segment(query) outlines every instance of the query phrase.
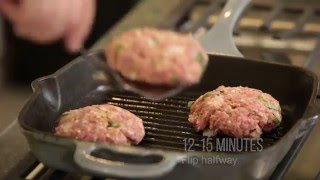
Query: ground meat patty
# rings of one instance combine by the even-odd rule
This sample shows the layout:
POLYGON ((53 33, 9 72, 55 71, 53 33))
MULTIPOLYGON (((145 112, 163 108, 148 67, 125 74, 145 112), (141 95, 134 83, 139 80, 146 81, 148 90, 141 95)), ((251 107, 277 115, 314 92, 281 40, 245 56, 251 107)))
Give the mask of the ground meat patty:
POLYGON ((199 81, 208 62, 208 56, 197 41, 193 38, 191 34, 184 34, 170 31, 147 28, 140 28, 128 31, 113 40, 106 49, 106 54, 110 67, 119 72, 123 76, 129 80, 142 82, 155 85, 167 85, 174 86, 179 84, 182 85, 190 85, 198 82, 199 81))
POLYGON ((55 134, 61 136, 73 137, 74 138, 80 140, 95 142, 106 142, 114 144, 137 144, 144 138, 145 132, 142 120, 130 112, 124 109, 112 105, 108 105, 94 105, 66 112, 61 116, 59 123, 55 130, 56 130, 55 134))
POLYGON ((268 132, 280 124, 282 118, 281 115, 281 108, 279 102, 270 95, 259 90, 246 87, 227 87, 221 86, 214 90, 206 93, 197 99, 194 103, 190 102, 191 110, 189 116, 189 120, 194 126, 197 131, 204 130, 204 134, 210 135, 215 135, 215 133, 220 132, 227 135, 237 137, 250 137, 255 138, 260 137, 263 131, 268 132))

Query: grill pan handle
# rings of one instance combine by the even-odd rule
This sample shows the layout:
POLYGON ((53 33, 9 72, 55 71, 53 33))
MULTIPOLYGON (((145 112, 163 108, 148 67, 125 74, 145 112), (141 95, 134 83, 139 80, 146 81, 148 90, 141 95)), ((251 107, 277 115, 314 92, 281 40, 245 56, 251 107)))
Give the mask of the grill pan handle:
POLYGON ((102 144, 98 144, 79 142, 78 144, 77 142, 74 158, 75 163, 82 168, 93 173, 105 176, 112 176, 128 178, 152 178, 161 176, 171 171, 175 166, 178 162, 182 161, 186 157, 172 153, 164 153, 161 151, 149 151, 131 147, 117 146, 110 146, 102 144), (127 155, 144 158, 147 156, 156 156, 160 157, 161 161, 154 163, 130 163, 108 160, 103 158, 95 157, 92 153, 98 150, 106 150, 111 154, 127 155))
POLYGON ((209 53, 228 55, 240 57, 244 57, 239 51, 236 46, 233 39, 233 31, 236 24, 239 18, 243 12, 245 8, 249 5, 251 0, 228 0, 218 19, 212 28, 204 35, 199 38, 199 41, 203 48, 209 53))
POLYGON ((306 113, 309 114, 310 114, 309 118, 306 118, 301 121, 298 126, 298 133, 296 137, 296 139, 297 139, 303 136, 307 132, 318 122, 320 118, 319 111, 319 105, 314 105, 309 108, 310 110, 306 113))

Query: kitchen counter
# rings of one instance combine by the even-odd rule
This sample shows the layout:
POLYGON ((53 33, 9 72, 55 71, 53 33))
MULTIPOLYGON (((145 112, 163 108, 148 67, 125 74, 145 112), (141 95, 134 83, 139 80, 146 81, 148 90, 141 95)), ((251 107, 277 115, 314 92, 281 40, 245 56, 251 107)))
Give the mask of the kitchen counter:
POLYGON ((16 117, 23 104, 28 97, 31 93, 31 89, 27 88, 15 87, 0 88, 0 112, 1 116, 0 123, 0 160, 1 158, 0 165, 0 179, 12 168, 29 152, 29 148, 26 140, 23 135, 20 131, 16 119, 16 117))
MULTIPOLYGON (((15 87, 11 88, 9 87, 4 89, 0 89, 0 108, 1 112, 0 131, 0 179, 22 159, 29 151, 27 143, 25 139, 19 130, 18 124, 14 120, 24 102, 31 92, 30 89, 15 90, 15 87)), ((128 29, 136 27, 147 26, 157 26, 162 23, 165 18, 163 17, 168 17, 177 5, 184 0, 143 0, 133 9, 113 28, 102 37, 100 39, 91 49, 99 49, 105 46, 110 40, 114 36, 128 29)), ((320 123, 317 124, 307 141, 288 172, 286 179, 311 179, 315 177, 320 169, 320 156, 318 155, 320 150, 320 145, 319 141, 320 137, 320 123)))

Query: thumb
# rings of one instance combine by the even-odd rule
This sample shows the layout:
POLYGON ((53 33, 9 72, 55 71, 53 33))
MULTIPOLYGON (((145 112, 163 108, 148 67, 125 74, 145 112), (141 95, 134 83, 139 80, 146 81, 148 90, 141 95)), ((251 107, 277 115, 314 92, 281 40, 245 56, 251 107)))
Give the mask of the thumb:
POLYGON ((17 2, 10 0, 0 0, 0 10, 1 14, 7 18, 13 23, 17 21, 19 18, 20 11, 19 10, 19 4, 17 2))

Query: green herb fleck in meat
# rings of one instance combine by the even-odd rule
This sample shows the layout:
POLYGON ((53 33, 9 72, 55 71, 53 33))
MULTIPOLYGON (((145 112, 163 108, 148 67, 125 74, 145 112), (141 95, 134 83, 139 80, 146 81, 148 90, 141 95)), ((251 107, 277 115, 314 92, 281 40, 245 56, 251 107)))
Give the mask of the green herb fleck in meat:
POLYGON ((270 103, 268 103, 268 107, 269 109, 278 110, 278 109, 274 104, 270 103))
POLYGON ((259 101, 263 102, 265 106, 269 108, 269 109, 278 110, 276 111, 280 110, 273 104, 265 100, 262 96, 258 96, 259 101))
POLYGON ((120 44, 118 44, 115 48, 115 60, 117 60, 120 53, 123 48, 124 47, 120 44))
POLYGON ((258 96, 258 99, 262 102, 264 102, 265 101, 263 97, 262 96, 258 96))
POLYGON ((171 83, 175 85, 179 85, 180 83, 180 79, 176 76, 174 76, 173 78, 172 76, 171 83))
POLYGON ((200 51, 199 53, 198 51, 196 58, 198 62, 201 66, 201 67, 203 71, 206 67, 206 64, 205 59, 200 51))
POLYGON ((208 92, 206 93, 202 96, 202 98, 206 98, 211 96, 211 93, 208 92))
POLYGON ((107 126, 110 127, 114 127, 115 128, 120 127, 119 123, 118 122, 110 121, 109 125, 107 126))
POLYGON ((194 103, 196 101, 189 101, 188 104, 188 108, 192 108, 191 107, 194 103))
POLYGON ((60 116, 63 117, 69 114, 69 112, 65 112, 60 116))
POLYGON ((275 116, 275 120, 274 120, 277 125, 281 123, 281 114, 280 116, 279 112, 274 112, 273 115, 275 116))

